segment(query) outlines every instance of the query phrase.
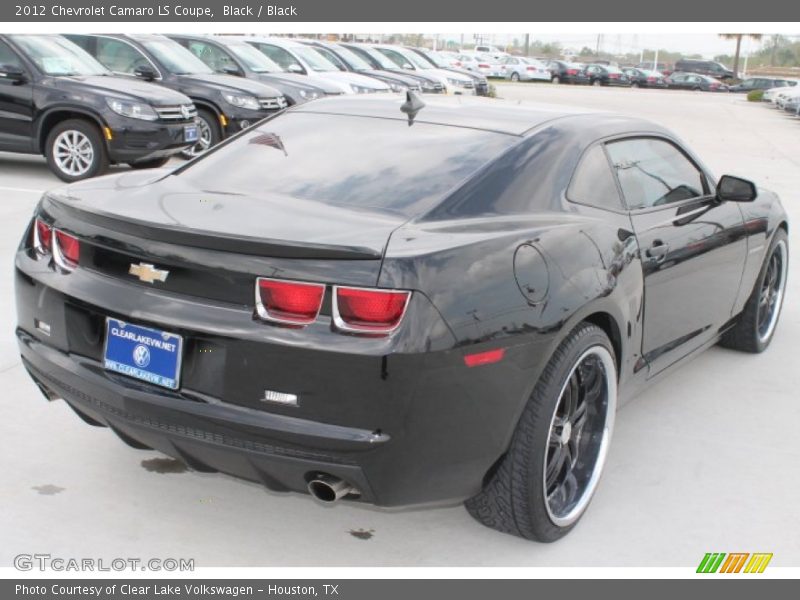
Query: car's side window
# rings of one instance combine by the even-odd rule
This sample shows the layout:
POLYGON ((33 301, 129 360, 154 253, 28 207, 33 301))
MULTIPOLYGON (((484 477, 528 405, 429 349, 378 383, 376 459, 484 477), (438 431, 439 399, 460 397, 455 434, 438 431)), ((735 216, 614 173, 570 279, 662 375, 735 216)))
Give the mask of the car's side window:
POLYGON ((623 208, 622 202, 619 193, 608 159, 602 146, 597 144, 585 153, 576 169, 567 191, 567 198, 571 201, 605 209, 619 210, 623 208))
POLYGON ((97 60, 113 72, 133 75, 136 69, 143 66, 150 66, 148 59, 140 52, 130 45, 124 42, 110 38, 97 38, 96 56, 97 60))
POLYGON ((637 138, 608 143, 606 148, 625 200, 629 209, 641 209, 670 204, 702 196, 706 193, 705 176, 676 146, 665 140, 654 138, 637 138))
POLYGON ((4 42, 0 40, 0 65, 4 65, 21 69, 24 68, 19 58, 13 50, 4 42))
POLYGON ((284 49, 279 47, 267 44, 259 44, 258 49, 284 69, 287 70, 294 65, 298 65, 298 62, 292 54, 284 49))
POLYGON ((186 47, 190 51, 212 69, 218 72, 222 72, 226 66, 236 66, 231 59, 226 53, 215 46, 202 42, 193 40, 188 42, 186 47))

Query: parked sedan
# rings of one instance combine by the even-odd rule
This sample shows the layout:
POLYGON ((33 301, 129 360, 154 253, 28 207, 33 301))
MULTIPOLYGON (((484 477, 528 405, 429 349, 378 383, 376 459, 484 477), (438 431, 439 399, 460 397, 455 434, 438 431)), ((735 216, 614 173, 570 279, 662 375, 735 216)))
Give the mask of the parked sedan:
MULTIPOLYGON (((217 73, 244 77, 262 82, 280 91, 289 105, 297 104, 316 99, 326 95, 326 90, 321 87, 311 85, 303 75, 285 72, 275 63, 250 45, 240 40, 226 36, 196 36, 188 34, 168 36, 191 52, 217 73)), ((333 93, 337 93, 336 88, 327 88, 333 93)))
POLYGON ((680 89, 697 91, 728 92, 728 86, 720 81, 709 76, 700 74, 679 72, 673 74, 666 78, 667 85, 671 89, 680 89))
POLYGON ((104 174, 110 164, 126 163, 135 168, 158 167, 198 140, 198 128, 195 121, 197 112, 190 98, 178 92, 143 82, 113 76, 109 70, 80 48, 63 37, 52 35, 15 35, 0 35, 0 151, 44 155, 52 172, 63 181, 71 182, 104 174))
POLYGON ((611 86, 630 87, 632 82, 626 73, 619 68, 611 65, 591 64, 586 67, 585 71, 591 85, 598 86, 611 86))
POLYGON ((389 86, 379 80, 356 73, 344 72, 314 49, 300 42, 284 38, 248 37, 243 40, 255 47, 287 72, 305 75, 311 85, 332 85, 338 88, 339 94, 360 94, 384 92, 390 92, 389 86))
POLYGON ((622 68, 623 72, 627 75, 631 83, 631 87, 638 88, 658 88, 663 89, 667 88, 667 84, 664 75, 656 71, 652 71, 636 68, 622 68))
POLYGON ((583 66, 576 63, 567 62, 559 60, 552 60, 546 63, 551 73, 551 82, 557 84, 561 83, 580 84, 588 84, 590 80, 583 66))
POLYGON ((473 517, 497 530, 548 543, 566 535, 583 516, 601 477, 619 403, 716 342, 748 353, 767 350, 776 331, 787 281, 788 219, 776 195, 736 176, 716 179, 676 136, 656 124, 619 115, 511 105, 479 99, 435 99, 426 104, 410 92, 407 99, 389 95, 327 98, 292 107, 174 172, 122 174, 44 194, 15 253, 16 335, 23 365, 47 399, 63 399, 88 423, 107 427, 133 448, 155 448, 202 472, 218 471, 260 482, 272 490, 307 492, 322 502, 345 500, 392 507, 463 500, 473 517))
POLYGON ((286 107, 287 101, 277 89, 262 83, 215 72, 180 44, 162 35, 150 34, 67 34, 68 38, 83 48, 114 73, 133 79, 139 79, 181 92, 190 98, 197 107, 198 141, 182 153, 189 159, 203 153, 221 140, 286 107))
POLYGON ((509 56, 502 60, 501 68, 506 78, 512 81, 550 81, 552 77, 550 71, 547 66, 535 59, 524 57, 509 56))

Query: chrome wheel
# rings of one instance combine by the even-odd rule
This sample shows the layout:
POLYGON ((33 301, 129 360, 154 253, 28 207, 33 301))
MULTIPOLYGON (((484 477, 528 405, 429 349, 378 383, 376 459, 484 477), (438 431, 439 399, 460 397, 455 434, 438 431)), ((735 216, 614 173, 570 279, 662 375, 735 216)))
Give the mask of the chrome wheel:
POLYGON ((210 124, 202 117, 197 120, 198 134, 198 142, 181 153, 186 157, 193 158, 207 151, 212 146, 213 140, 213 133, 210 124))
POLYGON ((548 515, 553 524, 564 527, 572 524, 579 518, 587 506, 598 484, 609 446, 615 416, 617 391, 615 360, 604 346, 593 346, 584 352, 573 366, 563 386, 550 422, 543 472, 544 499, 548 515))
POLYGON ((91 168, 95 160, 95 148, 89 137, 80 131, 70 129, 62 132, 55 138, 52 149, 54 162, 58 169, 71 177, 80 177, 86 174, 91 168))
POLYGON ((759 291, 757 321, 757 332, 759 341, 763 343, 770 338, 774 331, 781 308, 787 275, 788 261, 786 241, 780 240, 775 246, 769 259, 763 281, 759 291))

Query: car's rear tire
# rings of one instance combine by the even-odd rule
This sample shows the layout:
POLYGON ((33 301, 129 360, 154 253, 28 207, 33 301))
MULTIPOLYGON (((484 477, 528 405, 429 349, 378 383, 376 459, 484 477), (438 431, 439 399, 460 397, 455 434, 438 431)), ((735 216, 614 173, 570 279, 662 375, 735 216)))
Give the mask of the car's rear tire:
POLYGON ((168 163, 171 157, 163 157, 159 158, 134 162, 129 163, 129 166, 134 169, 141 169, 158 168, 162 167, 168 163))
POLYGON ((632 88, 639 88, 640 86, 641 85, 637 82, 633 82, 631 85, 632 88))
POLYGON ((56 124, 47 135, 45 146, 45 155, 49 167, 57 177, 66 182, 73 182, 101 175, 108 169, 109 165, 108 151, 97 126, 93 123, 84 119, 69 119, 56 124))
POLYGON ((752 292, 735 326, 724 334, 720 342, 721 346, 745 352, 759 353, 765 350, 771 342, 779 319, 785 292, 788 269, 788 237, 784 229, 779 228, 774 235, 752 292))
POLYGON ((595 86, 601 86, 602 84, 602 82, 598 79, 596 79, 592 81, 592 85, 595 86))
POLYGON ((551 80, 553 84, 560 84, 561 82, 561 80, 559 76, 553 76, 551 80))
POLYGON ((468 512, 481 523, 499 531, 542 542, 552 542, 566 535, 583 515, 596 488, 605 460, 613 429, 617 392, 617 374, 613 347, 607 335, 597 326, 585 322, 577 326, 558 347, 545 368, 522 413, 509 448, 487 480, 482 491, 465 503, 468 512))
POLYGON ((222 140, 222 131, 220 123, 215 113, 207 109, 199 109, 197 117, 198 133, 199 138, 197 143, 181 152, 182 156, 188 159, 193 158, 202 154, 222 140))
POLYGON ((511 81, 514 82, 518 82, 520 79, 520 77, 518 73, 514 72, 512 72, 510 76, 511 81))

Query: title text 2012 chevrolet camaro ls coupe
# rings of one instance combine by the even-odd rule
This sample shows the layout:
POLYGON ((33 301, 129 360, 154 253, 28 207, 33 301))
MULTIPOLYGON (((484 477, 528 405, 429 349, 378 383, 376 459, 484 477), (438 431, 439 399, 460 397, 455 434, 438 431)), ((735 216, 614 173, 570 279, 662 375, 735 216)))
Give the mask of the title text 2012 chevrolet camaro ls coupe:
POLYGON ((47 398, 62 398, 88 423, 107 426, 133 447, 158 449, 201 471, 221 471, 261 482, 271 490, 307 491, 324 501, 346 498, 388 507, 464 499, 469 512, 488 527, 548 542, 565 535, 583 514, 597 486, 612 435, 616 407, 655 377, 715 342, 757 353, 771 342, 781 307, 788 266, 787 217, 776 195, 727 175, 718 180, 671 133, 652 123, 620 116, 452 99, 423 103, 412 95, 326 99, 285 110, 176 170, 127 173, 74 184, 44 195, 16 255, 17 336, 24 364, 47 398))

